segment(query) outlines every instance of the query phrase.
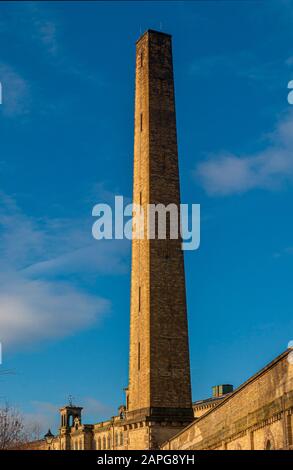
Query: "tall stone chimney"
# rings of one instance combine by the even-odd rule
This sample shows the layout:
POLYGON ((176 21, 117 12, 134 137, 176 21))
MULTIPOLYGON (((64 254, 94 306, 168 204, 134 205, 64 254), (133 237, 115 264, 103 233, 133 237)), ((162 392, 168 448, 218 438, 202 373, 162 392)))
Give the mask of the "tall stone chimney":
POLYGON ((134 173, 133 202, 142 206, 144 210, 145 238, 132 241, 131 305, 129 383, 127 394, 127 421, 133 424, 133 432, 129 433, 129 448, 154 448, 185 426, 193 419, 191 396, 190 371, 185 285, 184 262, 180 236, 176 239, 170 239, 170 230, 167 230, 167 240, 147 239, 146 230, 149 221, 147 215, 147 204, 176 204, 179 211, 180 197, 173 71, 171 36, 165 33, 148 30, 137 42, 136 53, 135 110, 134 143, 134 173))

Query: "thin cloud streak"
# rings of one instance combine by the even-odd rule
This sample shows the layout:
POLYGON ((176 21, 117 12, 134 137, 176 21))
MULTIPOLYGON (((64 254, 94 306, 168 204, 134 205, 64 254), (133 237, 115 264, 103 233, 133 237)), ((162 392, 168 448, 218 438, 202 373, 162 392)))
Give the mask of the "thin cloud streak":
POLYGON ((237 155, 228 153, 223 153, 216 155, 212 155, 207 160, 200 163, 193 172, 194 179, 201 184, 201 185, 208 194, 214 196, 221 196, 244 193, 252 189, 280 190, 287 184, 291 184, 293 180, 293 113, 291 112, 281 119, 277 124, 273 132, 267 136, 268 143, 266 149, 251 155, 237 155))
POLYGON ((125 259, 128 253, 127 244, 108 241, 107 245, 91 239, 90 225, 83 221, 73 220, 40 220, 30 217, 23 213, 12 198, 0 192, 0 255, 1 259, 0 274, 0 339, 5 347, 17 348, 46 340, 59 339, 96 325, 104 315, 110 311, 111 306, 110 301, 97 295, 89 294, 73 283, 68 282, 70 275, 78 273, 85 276, 91 274, 120 274, 126 271, 125 259))
POLYGON ((26 115, 29 111, 29 107, 31 98, 30 88, 27 81, 17 72, 8 64, 0 63, 0 80, 2 87, 2 103, 0 108, 0 112, 3 116, 11 118, 14 117, 18 117, 22 115, 26 115))

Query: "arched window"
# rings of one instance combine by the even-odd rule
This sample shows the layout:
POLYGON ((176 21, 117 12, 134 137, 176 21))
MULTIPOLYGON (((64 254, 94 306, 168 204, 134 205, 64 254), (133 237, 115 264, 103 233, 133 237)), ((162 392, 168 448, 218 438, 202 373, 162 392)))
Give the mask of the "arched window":
POLYGON ((106 438, 107 437, 103 436, 103 449, 106 449, 107 448, 106 443, 106 438))
POLYGON ((111 437, 112 436, 108 435, 107 444, 107 448, 110 449, 111 449, 111 437))
POLYGON ((272 450, 272 444, 270 440, 268 439, 266 443, 265 450, 272 450))
POLYGON ((98 448, 100 451, 102 447, 101 444, 101 437, 99 437, 98 440, 98 448))
POLYGON ((264 443, 264 450, 275 450, 276 446, 275 443, 274 436, 270 430, 266 433, 264 443))
POLYGON ((115 445, 116 447, 119 446, 119 436, 117 431, 116 430, 115 437, 115 445))
POLYGON ((121 430, 120 435, 120 446, 123 446, 124 444, 123 433, 121 430))

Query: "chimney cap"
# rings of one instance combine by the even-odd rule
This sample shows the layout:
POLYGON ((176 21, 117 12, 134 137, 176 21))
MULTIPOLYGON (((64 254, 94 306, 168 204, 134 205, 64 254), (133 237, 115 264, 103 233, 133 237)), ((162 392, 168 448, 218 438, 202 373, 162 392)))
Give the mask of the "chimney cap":
POLYGON ((139 38, 136 42, 137 43, 147 34, 153 34, 160 35, 171 38, 172 36, 171 34, 160 31, 159 31, 152 29, 147 29, 139 38))

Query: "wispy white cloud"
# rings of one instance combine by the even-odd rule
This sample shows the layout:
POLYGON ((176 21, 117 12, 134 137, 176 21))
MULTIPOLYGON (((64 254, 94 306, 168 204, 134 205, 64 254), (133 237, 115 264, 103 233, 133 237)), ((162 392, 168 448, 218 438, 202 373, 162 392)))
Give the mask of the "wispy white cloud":
POLYGON ((106 300, 83 292, 65 283, 59 282, 27 279, 20 275, 0 276, 1 285, 0 292, 0 337, 4 347, 27 344, 31 345, 37 342, 64 337, 95 324, 100 317, 109 309, 110 303, 106 300))
POLYGON ((101 240, 98 242, 94 242, 73 251, 69 252, 48 260, 38 262, 27 267, 24 272, 29 275, 33 276, 46 275, 46 277, 50 276, 63 275, 67 273, 73 273, 77 267, 80 275, 85 272, 97 274, 119 274, 124 273, 126 269, 125 260, 125 256, 129 250, 126 242, 113 240, 110 242, 107 240, 101 240))
POLYGON ((22 5, 23 13, 23 24, 31 33, 33 40, 43 47, 44 51, 50 56, 54 57, 59 53, 58 30, 60 27, 58 22, 51 15, 45 5, 43 5, 39 2, 26 2, 22 5))
POLYGON ((293 56, 291 56, 287 58, 285 62, 288 67, 289 67, 293 66, 293 56))
POLYGON ((276 259, 280 258, 284 256, 292 256, 293 254, 293 246, 289 246, 279 251, 274 253, 273 256, 276 259))
MULTIPOLYGON (((105 83, 97 73, 93 73, 76 55, 74 51, 70 49, 70 45, 64 41, 64 18, 60 17, 51 9, 41 2, 20 2, 17 6, 18 14, 9 9, 5 18, 5 22, 0 20, 0 33, 2 42, 11 41, 11 31, 15 32, 13 38, 16 43, 22 44, 24 53, 28 49, 33 51, 34 59, 40 60, 42 67, 45 63, 52 73, 61 75, 97 86, 105 83)), ((47 100, 43 94, 45 90, 42 86, 42 81, 31 76, 31 69, 24 77, 23 66, 15 62, 0 62, 0 79, 3 89, 3 103, 0 107, 0 116, 11 117, 17 117, 30 114, 34 104, 39 103, 35 108, 35 112, 43 114, 51 113, 62 112, 66 101, 66 97, 63 103, 59 101, 57 108, 52 101, 47 100), (38 105, 42 101, 42 106, 38 105)))
POLYGON ((52 22, 48 21, 38 22, 40 21, 36 22, 36 26, 38 27, 39 36, 41 41, 46 48, 49 53, 54 56, 57 54, 58 48, 58 44, 56 34, 56 25, 52 22))
POLYGON ((47 59, 48 63, 61 73, 89 82, 102 84, 101 78, 92 73, 80 60, 68 46, 62 38, 64 30, 64 21, 52 8, 48 9, 46 4, 41 2, 29 2, 24 4, 24 14, 27 30, 30 30, 34 41, 34 45, 40 46, 47 59))
POLYGON ((257 188, 269 190, 275 190, 283 188, 287 183, 292 183, 293 179, 293 113, 291 112, 281 119, 277 124, 273 132, 267 136, 267 145, 262 151, 249 155, 238 155, 223 152, 217 155, 211 155, 207 160, 200 163, 196 168, 193 173, 194 178, 201 184, 208 194, 213 195, 227 195, 235 193, 242 193, 257 188))
POLYGON ((28 113, 30 104, 31 98, 30 88, 28 82, 18 73, 14 69, 8 65, 0 62, 0 80, 2 87, 2 103, 0 107, 0 113, 7 117, 17 117, 28 113))
POLYGON ((110 308, 110 302, 102 297, 89 294, 67 280, 72 275, 118 274, 126 270, 125 258, 128 253, 128 245, 123 243, 96 241, 91 238, 91 225, 81 220, 42 220, 30 217, 23 213, 12 198, 0 192, 0 256, 1 260, 0 273, 0 339, 6 347, 19 347, 23 345, 67 336, 96 324, 99 320, 110 308))

